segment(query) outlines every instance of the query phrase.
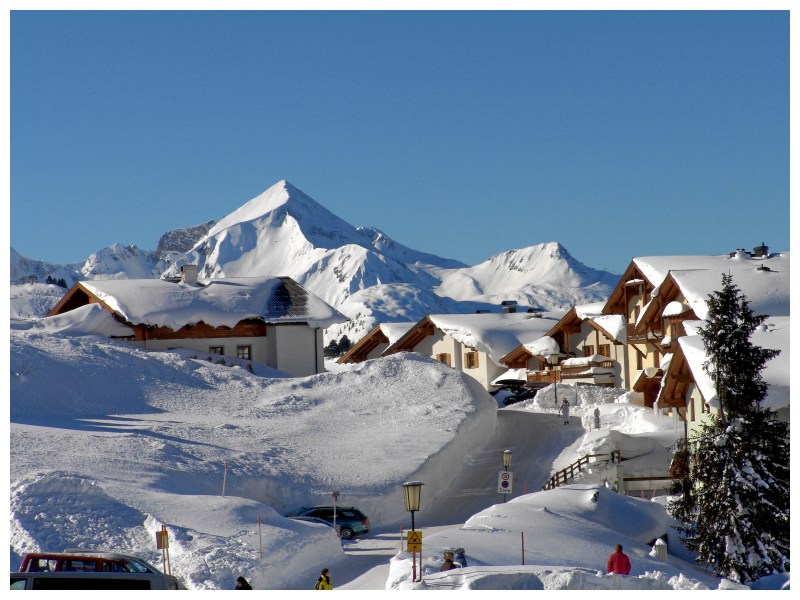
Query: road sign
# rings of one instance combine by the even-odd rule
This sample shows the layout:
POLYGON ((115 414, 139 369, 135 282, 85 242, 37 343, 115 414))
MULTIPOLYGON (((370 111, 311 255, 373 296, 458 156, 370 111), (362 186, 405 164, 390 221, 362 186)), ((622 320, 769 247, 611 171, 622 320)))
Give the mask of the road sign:
POLYGON ((407 531, 407 551, 411 552, 422 553, 422 531, 407 531))
POLYGON ((161 550, 169 548, 169 540, 168 533, 165 527, 160 531, 156 531, 156 541, 157 549, 161 550))
POLYGON ((513 473, 509 471, 500 471, 498 478, 498 493, 507 494, 512 493, 513 483, 513 473))

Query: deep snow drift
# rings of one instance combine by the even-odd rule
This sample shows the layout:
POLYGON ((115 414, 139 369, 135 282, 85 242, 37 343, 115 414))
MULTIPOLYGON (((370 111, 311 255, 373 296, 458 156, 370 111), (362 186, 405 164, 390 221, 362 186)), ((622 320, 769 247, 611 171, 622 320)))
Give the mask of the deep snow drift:
POLYGON ((335 587, 350 589, 460 588, 483 589, 690 589, 719 587, 721 581, 694 567, 678 543, 661 503, 615 494, 590 475, 566 488, 537 492, 554 467, 573 460, 585 444, 612 446, 652 432, 654 449, 672 434, 671 423, 660 424, 643 417, 647 410, 613 402, 613 395, 593 395, 594 387, 580 390, 573 423, 559 426, 544 391, 540 401, 498 410, 498 402, 470 378, 435 361, 410 354, 401 354, 306 378, 290 378, 274 371, 217 365, 187 352, 149 353, 99 337, 58 333, 27 324, 11 331, 10 567, 17 568, 22 552, 83 546, 128 551, 161 565, 153 534, 164 524, 170 530, 172 571, 189 589, 230 589, 236 576, 245 575, 257 589, 309 589, 323 565, 332 568, 335 587), (370 518, 375 529, 368 537, 342 544, 327 526, 290 521, 281 515, 302 504, 330 503, 332 490, 341 491, 340 505, 358 505, 370 518), (404 480, 423 480, 423 505, 416 522, 426 531, 422 556, 423 582, 411 583, 411 556, 399 550, 399 528, 409 526, 400 491, 404 480), (635 566, 631 578, 609 577, 602 573, 605 558, 615 543, 623 543, 635 566), (514 448, 515 489, 505 504, 496 490, 501 448, 514 448), (459 572, 437 573, 443 548, 465 546, 470 565, 459 572), (607 427, 587 437, 579 419, 601 401, 607 427), (650 556, 648 542, 667 533, 670 555, 667 562, 650 556), (371 539, 375 539, 386 556, 364 562, 371 539), (520 565, 522 533, 525 538, 525 566, 520 565))

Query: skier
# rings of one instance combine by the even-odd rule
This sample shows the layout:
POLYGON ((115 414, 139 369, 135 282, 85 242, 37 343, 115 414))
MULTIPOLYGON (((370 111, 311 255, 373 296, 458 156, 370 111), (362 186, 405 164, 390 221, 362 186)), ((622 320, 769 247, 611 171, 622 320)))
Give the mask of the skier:
POLYGON ((621 544, 617 544, 613 553, 609 557, 607 563, 607 572, 610 574, 628 575, 631 570, 631 564, 627 555, 623 553, 623 549, 621 544))
POLYGON ((315 585, 315 590, 333 590, 329 574, 329 568, 325 568, 321 570, 321 574, 317 581, 315 585))
POLYGON ((570 405, 567 399, 563 397, 563 401, 559 409, 559 413, 563 416, 564 424, 569 424, 569 417, 570 405))

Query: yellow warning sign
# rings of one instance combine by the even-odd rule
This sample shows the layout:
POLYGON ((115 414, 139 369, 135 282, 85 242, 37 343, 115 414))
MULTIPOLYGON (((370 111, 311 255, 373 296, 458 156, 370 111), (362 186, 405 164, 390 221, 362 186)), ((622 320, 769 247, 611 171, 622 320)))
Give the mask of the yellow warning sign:
POLYGON ((422 531, 407 531, 407 551, 412 552, 421 553, 422 549, 422 531))

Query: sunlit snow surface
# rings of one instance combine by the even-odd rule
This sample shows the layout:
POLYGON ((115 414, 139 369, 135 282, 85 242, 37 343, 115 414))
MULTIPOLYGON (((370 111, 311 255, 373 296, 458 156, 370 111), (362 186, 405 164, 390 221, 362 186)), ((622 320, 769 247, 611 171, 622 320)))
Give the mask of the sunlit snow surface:
POLYGON ((721 581, 695 567, 677 540, 662 502, 617 495, 590 477, 566 488, 536 492, 550 473, 589 449, 623 448, 649 466, 663 467, 663 447, 673 435, 673 425, 590 388, 582 389, 570 426, 560 424, 546 397, 504 409, 473 380, 428 358, 402 354, 306 378, 291 378, 275 371, 217 365, 187 352, 149 353, 103 338, 31 328, 11 331, 10 434, 10 567, 15 569, 24 551, 92 547, 131 552, 160 565, 161 555, 155 548, 155 530, 168 526, 172 572, 190 589, 231 589, 236 576, 245 575, 257 589, 309 590, 323 565, 332 568, 335 587, 350 589, 459 588, 490 589, 717 589, 721 581), (290 521, 281 515, 303 504, 330 503, 333 489, 341 492, 340 505, 358 505, 374 523, 371 535, 342 545, 327 526, 290 521), (399 550, 400 530, 410 522, 402 500, 402 482, 423 480, 423 504, 416 520, 426 534, 419 569, 423 581, 411 582, 411 556, 399 550), (496 493, 501 448, 516 449, 512 469, 518 478, 508 503, 496 493), (605 576, 605 559, 616 543, 622 543, 635 566, 630 578, 605 576), (460 571, 440 574, 437 569, 444 547, 465 547, 470 566, 460 571), (670 557, 664 562, 650 556, 649 541, 668 533, 670 557), (587 432, 581 425, 600 401, 605 429, 587 432), (378 547, 385 554, 368 560, 358 550, 378 547))

